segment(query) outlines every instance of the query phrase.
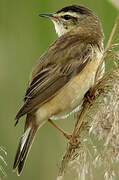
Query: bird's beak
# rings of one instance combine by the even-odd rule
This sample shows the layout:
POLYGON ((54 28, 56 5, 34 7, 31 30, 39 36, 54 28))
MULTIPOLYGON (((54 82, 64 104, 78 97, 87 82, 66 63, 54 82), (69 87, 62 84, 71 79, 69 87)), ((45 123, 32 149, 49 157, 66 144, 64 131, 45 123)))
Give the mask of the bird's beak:
POLYGON ((53 16, 53 14, 43 13, 38 15, 41 17, 52 18, 53 16))
POLYGON ((53 15, 55 14, 47 13, 43 13, 38 15, 41 17, 45 17, 48 18, 52 20, 55 20, 56 22, 57 18, 53 15))

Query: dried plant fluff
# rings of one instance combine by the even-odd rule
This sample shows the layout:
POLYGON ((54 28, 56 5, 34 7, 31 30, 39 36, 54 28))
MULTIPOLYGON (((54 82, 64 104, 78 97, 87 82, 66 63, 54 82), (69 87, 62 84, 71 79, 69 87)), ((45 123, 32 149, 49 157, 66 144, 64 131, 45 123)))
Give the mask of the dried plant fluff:
POLYGON ((5 160, 5 156, 7 156, 7 152, 6 151, 1 145, 0 147, 0 180, 4 179, 7 175, 4 169, 5 166, 7 166, 7 162, 5 160))

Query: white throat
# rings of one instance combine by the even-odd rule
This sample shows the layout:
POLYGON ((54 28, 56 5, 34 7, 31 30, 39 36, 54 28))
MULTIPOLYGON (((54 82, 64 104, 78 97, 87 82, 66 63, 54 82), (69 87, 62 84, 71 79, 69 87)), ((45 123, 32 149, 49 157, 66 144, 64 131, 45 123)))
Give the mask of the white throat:
POLYGON ((59 37, 68 31, 63 27, 63 25, 55 21, 51 21, 54 23, 56 33, 57 33, 59 37))

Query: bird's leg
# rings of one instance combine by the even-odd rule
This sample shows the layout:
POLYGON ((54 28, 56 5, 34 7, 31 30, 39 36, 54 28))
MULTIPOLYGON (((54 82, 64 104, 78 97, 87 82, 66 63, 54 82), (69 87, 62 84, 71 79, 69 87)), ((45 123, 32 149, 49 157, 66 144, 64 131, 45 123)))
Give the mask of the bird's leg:
POLYGON ((95 99, 95 95, 91 95, 90 93, 90 89, 85 95, 86 100, 92 105, 93 100, 95 99))
POLYGON ((48 119, 48 122, 53 126, 59 131, 69 140, 71 140, 72 136, 70 135, 69 135, 56 125, 52 120, 48 119))

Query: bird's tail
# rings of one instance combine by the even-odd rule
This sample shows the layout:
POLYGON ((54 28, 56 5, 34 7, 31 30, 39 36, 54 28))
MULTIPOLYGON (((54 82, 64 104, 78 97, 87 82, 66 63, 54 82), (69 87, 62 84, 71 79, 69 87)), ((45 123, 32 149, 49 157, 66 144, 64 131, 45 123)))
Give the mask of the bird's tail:
MULTIPOLYGON (((28 125, 30 126, 26 127, 25 128, 24 134, 21 136, 20 140, 16 154, 14 162, 13 169, 14 171, 17 167, 17 169, 18 174, 19 176, 23 168, 24 164, 25 161, 31 146, 34 139, 34 138, 39 126, 34 124, 35 125, 31 124, 33 125, 28 125)), ((26 125, 28 124, 27 122, 26 125)))

